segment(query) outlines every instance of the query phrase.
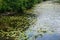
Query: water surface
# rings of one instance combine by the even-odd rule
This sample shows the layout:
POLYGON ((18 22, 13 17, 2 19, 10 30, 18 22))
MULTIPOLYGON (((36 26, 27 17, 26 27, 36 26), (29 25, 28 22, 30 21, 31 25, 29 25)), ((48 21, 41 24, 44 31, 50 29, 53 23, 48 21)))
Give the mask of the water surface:
POLYGON ((31 26, 26 32, 27 36, 29 37, 28 40, 60 40, 60 4, 56 3, 54 3, 51 1, 48 1, 41 3, 37 5, 36 6, 33 10, 34 10, 33 14, 34 13, 39 16, 37 16, 37 21, 32 25, 31 26), (41 38, 41 36, 42 36, 42 37, 41 38))

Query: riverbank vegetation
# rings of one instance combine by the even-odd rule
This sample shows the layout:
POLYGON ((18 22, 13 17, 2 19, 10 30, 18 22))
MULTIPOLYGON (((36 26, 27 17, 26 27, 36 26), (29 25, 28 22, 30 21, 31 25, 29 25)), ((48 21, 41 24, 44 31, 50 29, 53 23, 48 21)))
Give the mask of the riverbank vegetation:
POLYGON ((34 17, 32 18, 28 16, 25 15, 21 16, 1 16, 0 19, 0 39, 3 40, 18 40, 14 38, 18 38, 17 37, 19 38, 19 35, 23 36, 21 37, 25 36, 23 32, 28 28, 29 28, 29 27, 32 23, 30 22, 33 22, 34 17), (29 20, 29 18, 30 18, 30 19, 29 20))
POLYGON ((32 8, 34 5, 35 4, 39 3, 43 0, 0 0, 0 14, 3 13, 7 13, 8 15, 8 12, 13 14, 14 13, 20 12, 19 13, 21 14, 25 12, 23 11, 25 11, 32 8))
POLYGON ((35 20, 35 15, 33 14, 26 14, 26 10, 27 11, 33 8, 35 4, 42 2, 44 0, 0 0, 0 40, 19 40, 23 40, 22 37, 27 40, 25 35, 24 32, 27 28, 28 29, 30 25, 34 23, 33 20, 34 18, 35 20), (31 24, 31 22, 32 22, 32 23, 31 24), (18 39, 18 38, 19 38, 20 39, 18 39))

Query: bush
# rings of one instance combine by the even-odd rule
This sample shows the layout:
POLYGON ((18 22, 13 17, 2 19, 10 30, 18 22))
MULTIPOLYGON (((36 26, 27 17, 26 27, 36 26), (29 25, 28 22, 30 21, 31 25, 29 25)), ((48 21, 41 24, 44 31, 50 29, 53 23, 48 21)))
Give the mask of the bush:
POLYGON ((10 11, 15 12, 24 12, 24 11, 33 7, 33 5, 41 1, 42 0, 0 0, 0 12, 12 12, 10 11))
POLYGON ((17 39, 21 40, 22 38, 25 39, 26 35, 24 33, 25 30, 29 28, 29 27, 33 22, 33 18, 30 17, 30 20, 28 17, 30 16, 26 15, 28 16, 24 15, 22 16, 0 16, 0 39, 3 40, 19 40, 17 39), (32 22, 32 23, 31 24, 31 22, 32 22))
POLYGON ((31 20, 27 18, 29 17, 23 16, 10 16, 6 17, 8 16, 4 16, 0 18, 0 31, 2 29, 4 31, 8 31, 12 30, 8 28, 11 28, 15 30, 18 30, 18 28, 21 30, 25 30, 25 28, 26 28, 30 25, 30 21, 28 20, 31 20))

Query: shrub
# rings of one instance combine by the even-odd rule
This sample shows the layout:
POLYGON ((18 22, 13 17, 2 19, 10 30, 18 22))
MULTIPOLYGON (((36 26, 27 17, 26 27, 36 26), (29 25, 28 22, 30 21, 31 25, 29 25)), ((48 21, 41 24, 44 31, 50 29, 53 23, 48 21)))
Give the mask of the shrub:
POLYGON ((24 12, 24 11, 33 7, 33 5, 41 1, 42 0, 0 0, 0 12, 12 12, 10 11, 15 12, 24 12))
POLYGON ((24 15, 22 16, 0 16, 0 39, 3 40, 19 40, 17 39, 21 40, 21 38, 25 39, 26 35, 24 33, 25 30, 29 28, 29 27, 32 23, 30 22, 33 22, 33 18, 30 17, 30 19, 28 19, 28 16, 24 15))

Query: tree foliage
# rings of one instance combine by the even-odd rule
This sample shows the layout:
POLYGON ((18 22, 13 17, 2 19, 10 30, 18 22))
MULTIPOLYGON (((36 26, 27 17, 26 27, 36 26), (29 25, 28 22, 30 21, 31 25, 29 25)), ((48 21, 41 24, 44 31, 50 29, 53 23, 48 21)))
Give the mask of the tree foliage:
POLYGON ((24 11, 33 7, 33 5, 41 1, 42 0, 0 0, 0 12, 12 12, 10 11, 15 12, 24 12, 24 11))
POLYGON ((32 8, 34 4, 41 2, 43 0, 0 0, 0 12, 12 12, 10 11, 15 12, 23 12, 28 9, 32 8))

